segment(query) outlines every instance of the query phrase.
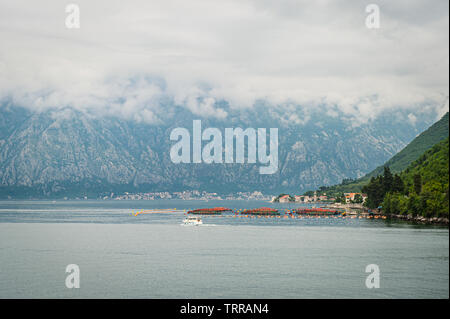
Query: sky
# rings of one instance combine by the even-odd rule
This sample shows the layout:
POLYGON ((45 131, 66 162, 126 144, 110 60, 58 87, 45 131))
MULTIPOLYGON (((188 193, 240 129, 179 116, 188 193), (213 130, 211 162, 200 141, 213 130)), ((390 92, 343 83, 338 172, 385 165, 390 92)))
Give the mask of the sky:
POLYGON ((230 112, 253 107, 259 101, 287 109, 325 107, 329 116, 338 113, 365 120, 375 118, 385 110, 404 109, 413 125, 422 112, 434 112, 437 118, 448 111, 449 59, 449 0, 348 1, 252 0, 166 0, 128 1, 110 0, 70 1, 44 0, 38 1, 0 0, 0 99, 38 111, 69 107, 100 115, 112 115, 157 124, 167 104, 161 103, 167 99, 201 117, 211 117, 226 120, 230 112), (80 28, 66 28, 66 6, 71 3, 77 4, 80 10, 80 28), (380 11, 380 28, 368 28, 366 6, 375 3, 380 11))

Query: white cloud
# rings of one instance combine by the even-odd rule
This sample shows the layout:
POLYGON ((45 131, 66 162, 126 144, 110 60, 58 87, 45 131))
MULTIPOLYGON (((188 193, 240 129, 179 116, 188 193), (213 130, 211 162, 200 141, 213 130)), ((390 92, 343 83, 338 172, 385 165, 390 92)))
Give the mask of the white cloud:
POLYGON ((437 115, 436 119, 440 119, 446 112, 449 112, 449 101, 448 96, 446 100, 446 101, 440 105, 437 106, 437 115))
POLYGON ((412 113, 408 114, 408 119, 412 125, 415 125, 417 121, 417 117, 413 114, 412 113))
MULTIPOLYGON (((157 123, 161 112, 166 112, 159 104, 165 95, 199 115, 226 118, 227 111, 217 106, 216 101, 228 101, 231 108, 251 107, 256 100, 265 99, 270 104, 298 104, 311 107, 321 104, 328 105, 330 115, 339 111, 369 119, 389 108, 421 109, 425 104, 437 113, 448 108, 448 1, 377 1, 381 11, 381 29, 365 28, 366 1, 349 1, 241 0, 219 1, 208 0, 112 1, 80 1, 81 29, 65 29, 65 4, 58 1, 0 1, 0 99, 8 97, 18 104, 37 109, 71 106, 80 109, 157 123)), ((293 115, 292 121, 303 121, 293 115)))

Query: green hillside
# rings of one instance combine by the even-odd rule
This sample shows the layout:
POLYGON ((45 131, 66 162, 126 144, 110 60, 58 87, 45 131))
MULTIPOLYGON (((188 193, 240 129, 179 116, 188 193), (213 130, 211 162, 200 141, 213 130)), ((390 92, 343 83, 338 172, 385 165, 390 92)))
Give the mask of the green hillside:
POLYGON ((382 205, 385 214, 405 214, 420 215, 426 217, 443 217, 448 218, 449 212, 449 139, 448 137, 428 150, 399 175, 401 181, 396 181, 385 171, 383 176, 373 177, 368 185, 362 189, 368 192, 371 206, 382 205), (384 193, 381 198, 379 197, 381 188, 384 193))
POLYGON ((443 190, 448 192, 448 188, 449 178, 448 174, 449 170, 449 138, 447 138, 426 151, 419 159, 415 161, 405 170, 400 175, 405 183, 406 188, 411 192, 414 185, 414 176, 420 175, 423 186, 432 181, 440 184, 446 186, 443 190))
POLYGON ((389 160, 383 165, 378 167, 373 171, 358 179, 353 181, 346 181, 340 184, 329 187, 322 187, 319 191, 333 194, 347 192, 360 192, 363 186, 367 184, 371 178, 383 174, 383 170, 385 166, 388 166, 393 173, 397 173, 407 168, 411 163, 419 158, 424 152, 449 136, 449 113, 447 112, 441 119, 419 135, 403 149, 389 160))

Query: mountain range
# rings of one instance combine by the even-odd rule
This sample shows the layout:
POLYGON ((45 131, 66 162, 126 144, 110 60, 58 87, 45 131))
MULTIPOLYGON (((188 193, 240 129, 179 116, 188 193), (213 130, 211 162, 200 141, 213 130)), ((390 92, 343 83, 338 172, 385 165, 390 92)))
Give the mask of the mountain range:
POLYGON ((261 107, 237 111, 229 110, 226 120, 215 118, 202 118, 183 108, 176 108, 160 124, 111 116, 100 116, 67 108, 33 111, 4 102, 0 107, 0 197, 5 198, 51 198, 85 196, 96 197, 102 194, 132 192, 203 190, 221 193, 231 193, 241 191, 260 191, 266 194, 276 194, 282 192, 300 193, 324 185, 334 185, 347 178, 358 178, 373 170, 398 152, 432 123, 435 115, 425 115, 413 123, 406 121, 408 113, 400 111, 391 111, 365 122, 358 123, 355 119, 344 114, 330 114, 320 108, 310 112, 300 121, 302 115, 261 107), (173 128, 180 127, 192 130, 192 121, 196 119, 202 119, 202 127, 216 127, 223 131, 227 127, 279 128, 279 160, 278 171, 271 175, 259 175, 259 164, 173 164, 169 155, 171 146, 170 133, 173 128))

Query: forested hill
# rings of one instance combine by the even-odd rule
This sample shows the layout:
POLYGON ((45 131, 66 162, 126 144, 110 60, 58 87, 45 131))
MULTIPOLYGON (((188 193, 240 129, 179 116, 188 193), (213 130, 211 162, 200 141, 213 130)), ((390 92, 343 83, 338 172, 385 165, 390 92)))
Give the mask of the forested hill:
POLYGON ((447 112, 441 119, 419 135, 415 139, 383 165, 378 167, 374 170, 362 177, 354 181, 345 181, 340 184, 322 189, 328 193, 351 192, 360 192, 363 186, 367 184, 371 177, 375 177, 383 173, 383 168, 386 166, 390 168, 391 172, 396 173, 406 169, 410 164, 416 160, 425 152, 444 139, 448 138, 449 134, 449 113, 447 112))
POLYGON ((401 183, 395 181, 388 169, 384 171, 384 175, 381 175, 376 178, 371 178, 370 183, 362 189, 368 192, 368 206, 376 207, 381 204, 385 214, 406 215, 410 215, 428 217, 439 217, 448 218, 449 214, 449 137, 437 144, 427 151, 415 161, 405 170, 400 175, 401 183), (379 192, 381 188, 384 192, 379 192))
POLYGON ((422 185, 424 186, 428 183, 438 183, 443 186, 442 190, 448 192, 449 174, 449 137, 434 146, 423 154, 419 159, 415 161, 405 170, 401 174, 402 179, 406 182, 405 186, 408 188, 412 187, 414 183, 414 176, 420 175, 421 177, 422 185))

